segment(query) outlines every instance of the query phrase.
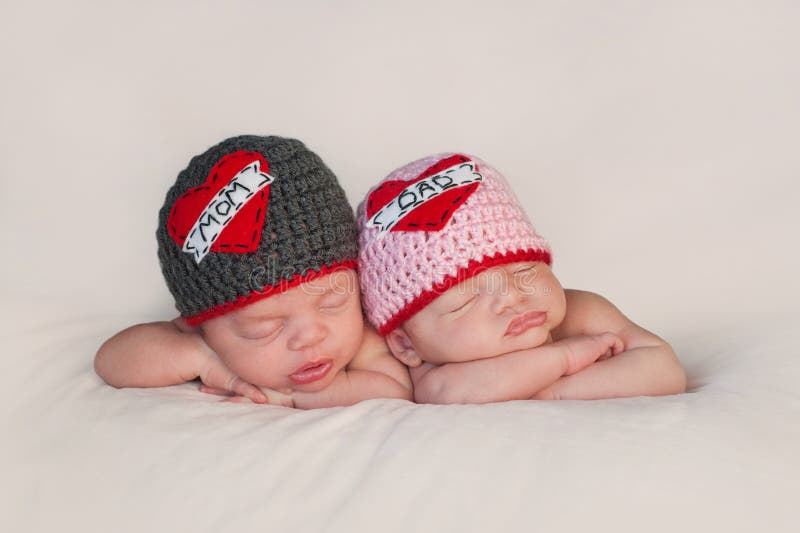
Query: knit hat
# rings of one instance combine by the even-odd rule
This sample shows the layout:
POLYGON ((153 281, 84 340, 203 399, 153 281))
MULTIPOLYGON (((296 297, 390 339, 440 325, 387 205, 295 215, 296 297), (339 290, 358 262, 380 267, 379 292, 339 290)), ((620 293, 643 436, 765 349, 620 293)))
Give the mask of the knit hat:
POLYGON ((337 179, 320 158, 297 140, 272 136, 266 137, 247 135, 227 139, 192 159, 169 190, 160 212, 157 232, 158 254, 162 271, 180 313, 189 324, 194 325, 341 268, 355 268, 357 255, 356 228, 352 210, 337 179))
POLYGON ((369 320, 383 336, 397 328, 449 288, 470 278, 492 266, 521 261, 541 261, 551 264, 550 246, 535 230, 506 181, 498 171, 476 157, 448 153, 430 156, 410 163, 392 172, 370 191, 358 208, 359 244, 359 273, 363 305, 369 320))

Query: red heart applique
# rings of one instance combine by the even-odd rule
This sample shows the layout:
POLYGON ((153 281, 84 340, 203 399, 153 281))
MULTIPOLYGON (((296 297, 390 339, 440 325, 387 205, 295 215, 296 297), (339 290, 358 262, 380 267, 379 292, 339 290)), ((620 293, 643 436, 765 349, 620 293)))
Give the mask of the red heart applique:
MULTIPOLYGON (((187 191, 177 199, 170 212, 167 222, 167 228, 170 235, 177 244, 182 247, 189 233, 213 197, 239 173, 249 165, 257 161, 260 163, 260 172, 268 173, 268 163, 260 153, 247 151, 237 151, 224 156, 212 167, 204 183, 187 191)), ((210 252, 247 253, 256 250, 260 241, 269 198, 270 185, 266 185, 242 205, 219 234, 210 247, 210 252)))
MULTIPOLYGON (((454 213, 469 197, 477 188, 480 182, 476 181, 467 185, 457 186, 444 190, 408 212, 393 225, 389 229, 389 231, 439 231, 446 225, 454 213)), ((382 184, 369 195, 366 208, 366 214, 367 220, 372 220, 373 216, 395 199, 405 189, 414 184, 454 166, 469 162, 474 165, 474 172, 478 171, 477 165, 469 158, 463 155, 457 154, 441 160, 428 168, 416 178, 408 181, 398 180, 387 181, 382 184)))

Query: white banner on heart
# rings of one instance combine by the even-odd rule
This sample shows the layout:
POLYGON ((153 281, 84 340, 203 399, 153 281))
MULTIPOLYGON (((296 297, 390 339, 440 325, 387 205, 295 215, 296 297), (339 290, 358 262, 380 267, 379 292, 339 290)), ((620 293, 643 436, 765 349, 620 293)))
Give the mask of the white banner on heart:
POLYGON ((371 217, 367 222, 367 227, 374 227, 379 229, 380 234, 390 230, 398 221, 417 208, 442 193, 453 188, 465 186, 483 180, 481 174, 476 171, 474 162, 468 161, 451 166, 436 174, 414 183, 406 187, 394 198, 371 217))
POLYGON ((274 181, 274 177, 260 171, 260 161, 254 161, 236 174, 227 185, 218 192, 203 210, 192 227, 182 247, 183 252, 190 253, 199 265, 223 230, 244 205, 258 192, 274 181))

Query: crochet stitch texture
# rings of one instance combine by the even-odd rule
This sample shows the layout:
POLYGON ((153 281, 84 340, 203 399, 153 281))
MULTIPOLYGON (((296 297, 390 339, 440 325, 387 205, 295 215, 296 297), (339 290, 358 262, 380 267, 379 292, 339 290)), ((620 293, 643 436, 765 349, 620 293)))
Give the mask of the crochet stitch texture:
MULTIPOLYGON (((273 136, 244 135, 227 139, 193 158, 168 191, 159 215, 157 232, 158 255, 163 275, 182 316, 192 325, 243 306, 339 268, 355 268, 357 255, 357 232, 352 210, 336 177, 319 157, 298 140, 273 136), (227 228, 210 238, 211 248, 199 260, 183 248, 180 240, 186 238, 175 225, 175 219, 182 216, 190 221, 198 218, 193 212, 187 215, 186 198, 223 185, 216 182, 216 173, 226 161, 241 154, 265 160, 262 171, 274 180, 264 190, 264 196, 252 200, 266 203, 266 214, 254 207, 248 211, 256 217, 242 219, 246 214, 244 208, 232 215, 239 233, 247 237, 242 244, 220 244, 220 239, 235 230, 227 228), (179 202, 183 211, 177 209, 179 202)), ((196 205, 205 206, 203 198, 196 205)))
POLYGON ((504 177, 498 171, 479 159, 471 156, 460 156, 465 160, 471 160, 482 179, 464 203, 455 208, 451 218, 441 229, 430 231, 383 230, 370 222, 366 205, 384 185, 398 180, 410 184, 419 183, 420 177, 436 163, 458 154, 446 153, 425 157, 395 170, 374 187, 358 207, 357 216, 359 235, 359 274, 363 305, 368 319, 382 335, 387 335, 449 288, 472 277, 491 266, 520 261, 541 261, 552 264, 550 245, 535 230, 504 177))

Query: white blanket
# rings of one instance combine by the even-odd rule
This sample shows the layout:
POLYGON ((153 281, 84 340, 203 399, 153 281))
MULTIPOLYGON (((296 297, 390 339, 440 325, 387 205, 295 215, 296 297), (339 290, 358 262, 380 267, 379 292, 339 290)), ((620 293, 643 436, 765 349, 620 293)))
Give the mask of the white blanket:
POLYGON ((492 2, 327 2, 163 0, 159 2, 4 2, 0 15, 0 388, 0 533, 35 532, 417 532, 795 532, 800 482, 800 332, 793 322, 798 314, 800 130, 800 39, 798 2, 636 2, 627 0, 492 2), (353 205, 390 169, 432 152, 461 151, 482 157, 505 173, 539 231, 553 245, 555 272, 564 286, 600 292, 637 323, 672 342, 688 371, 691 391, 682 396, 585 402, 522 402, 477 406, 420 406, 400 401, 371 401, 347 408, 312 411, 223 403, 187 385, 159 390, 116 390, 104 385, 91 369, 100 342, 127 324, 176 316, 158 267, 154 231, 165 193, 192 156, 228 136, 248 133, 299 137, 336 172, 353 205))
POLYGON ((522 401, 487 405, 429 406, 394 400, 367 401, 352 407, 305 411, 269 406, 223 403, 188 384, 172 388, 116 390, 104 384, 92 371, 92 354, 103 338, 136 317, 105 319, 82 317, 40 323, 41 306, 18 302, 13 307, 17 327, 2 336, 6 354, 2 369, 11 395, 4 404, 3 498, 2 531, 477 531, 757 531, 768 523, 770 531, 797 531, 793 512, 800 489, 800 333, 789 316, 769 330, 752 323, 705 331, 672 341, 690 376, 690 393, 673 397, 551 402, 522 401))

